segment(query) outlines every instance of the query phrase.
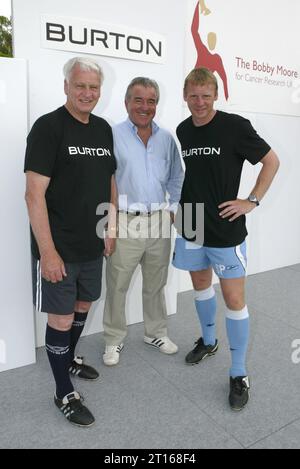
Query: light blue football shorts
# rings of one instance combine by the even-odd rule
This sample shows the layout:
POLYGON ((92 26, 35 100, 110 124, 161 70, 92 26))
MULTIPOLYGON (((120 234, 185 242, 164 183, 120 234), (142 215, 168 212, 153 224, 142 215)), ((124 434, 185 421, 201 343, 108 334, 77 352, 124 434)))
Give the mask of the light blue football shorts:
POLYGON ((173 257, 173 266, 179 269, 189 271, 200 271, 208 269, 212 267, 214 271, 219 278, 230 279, 245 277, 246 275, 247 262, 246 241, 245 241, 240 245, 234 247, 224 248, 216 248, 199 246, 195 243, 190 242, 179 236, 178 236, 175 243, 175 247, 173 257))

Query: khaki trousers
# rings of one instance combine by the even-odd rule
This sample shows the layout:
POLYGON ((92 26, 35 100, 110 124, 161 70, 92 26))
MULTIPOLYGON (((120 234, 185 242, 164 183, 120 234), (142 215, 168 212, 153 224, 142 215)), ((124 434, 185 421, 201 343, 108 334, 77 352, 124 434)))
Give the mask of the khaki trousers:
POLYGON ((146 336, 159 338, 167 335, 167 314, 165 301, 164 288, 167 282, 171 243, 170 234, 170 214, 165 211, 154 212, 151 216, 135 216, 124 213, 119 213, 119 232, 114 254, 107 259, 106 276, 107 289, 103 320, 105 345, 119 345, 127 335, 127 329, 125 311, 126 296, 132 277, 137 266, 141 265, 143 284, 142 294, 143 304, 143 313, 145 332, 146 336))

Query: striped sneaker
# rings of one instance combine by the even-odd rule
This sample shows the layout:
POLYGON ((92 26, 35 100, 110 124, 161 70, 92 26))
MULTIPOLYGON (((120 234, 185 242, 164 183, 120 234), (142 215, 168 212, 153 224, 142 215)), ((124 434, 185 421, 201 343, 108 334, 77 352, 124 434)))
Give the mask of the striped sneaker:
POLYGON ((120 354, 124 348, 124 344, 122 342, 120 345, 114 346, 106 346, 105 351, 103 355, 103 360, 105 365, 108 366, 113 366, 119 364, 120 354))
POLYGON ((84 357, 76 356, 72 362, 69 368, 69 373, 72 375, 87 381, 94 381, 98 379, 99 378, 99 374, 97 370, 90 366, 83 363, 84 359, 82 358, 84 357))
POLYGON ((89 427, 94 424, 95 420, 88 408, 83 405, 81 396, 75 391, 66 395, 63 399, 59 399, 54 395, 54 402, 55 404, 63 414, 68 421, 73 424, 82 427, 89 427))
POLYGON ((147 344, 159 349, 162 353, 169 354, 175 354, 178 350, 178 346, 171 341, 167 336, 159 338, 150 338, 146 336, 144 336, 144 342, 147 344))

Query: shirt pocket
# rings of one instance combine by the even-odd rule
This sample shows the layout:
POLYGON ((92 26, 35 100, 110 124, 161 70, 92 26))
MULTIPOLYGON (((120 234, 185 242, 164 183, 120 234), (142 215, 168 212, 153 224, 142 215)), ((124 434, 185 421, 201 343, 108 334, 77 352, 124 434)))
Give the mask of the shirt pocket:
POLYGON ((165 183, 168 181, 169 177, 170 164, 169 160, 161 156, 154 156, 152 160, 152 169, 154 177, 160 181, 160 182, 165 183))

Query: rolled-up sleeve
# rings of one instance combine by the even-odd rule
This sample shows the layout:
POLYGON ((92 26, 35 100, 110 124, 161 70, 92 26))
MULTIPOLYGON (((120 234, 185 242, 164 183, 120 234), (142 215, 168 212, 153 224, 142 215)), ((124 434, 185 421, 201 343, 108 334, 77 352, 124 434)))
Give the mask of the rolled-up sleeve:
POLYGON ((181 192, 184 178, 184 173, 182 161, 175 141, 173 137, 170 137, 171 139, 170 145, 171 159, 170 177, 167 183, 167 191, 169 195, 169 211, 176 211, 181 196, 181 192))

